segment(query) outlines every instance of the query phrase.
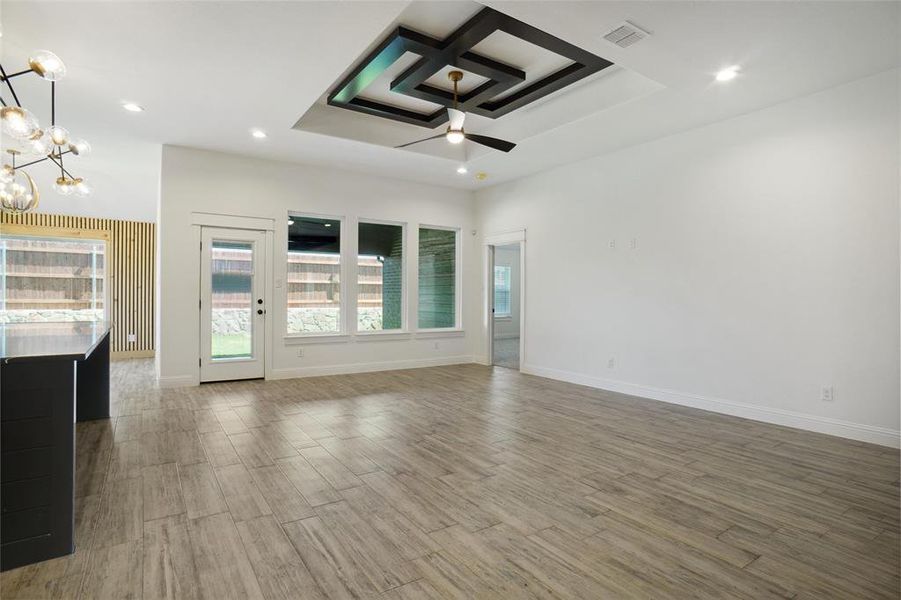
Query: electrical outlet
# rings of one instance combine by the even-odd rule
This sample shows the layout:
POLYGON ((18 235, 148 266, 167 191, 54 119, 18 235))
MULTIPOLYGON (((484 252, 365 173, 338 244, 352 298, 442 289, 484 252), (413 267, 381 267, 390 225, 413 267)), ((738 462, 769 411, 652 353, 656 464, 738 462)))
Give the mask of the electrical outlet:
POLYGON ((304 347, 303 349, 302 347, 297 349, 297 357, 302 358, 304 357, 304 347))
POLYGON ((615 249, 616 245, 616 240, 614 239, 612 239, 608 241, 608 245, 610 247, 608 248, 615 249))
POLYGON ((127 341, 130 342, 136 342, 136 334, 133 333, 129 333, 127 336, 127 341))
POLYGON ((630 248, 634 250, 635 249, 637 248, 637 238, 631 238, 630 243, 630 248))
POLYGON ((439 350, 440 348, 440 342, 436 342, 438 341, 434 342, 434 348, 435 350, 439 350))
POLYGON ((609 357, 607 365, 608 369, 612 369, 616 367, 615 366, 616 362, 615 357, 609 357))
POLYGON ((821 401, 830 402, 834 401, 834 390, 832 386, 822 386, 821 391, 820 398, 821 396, 821 401))

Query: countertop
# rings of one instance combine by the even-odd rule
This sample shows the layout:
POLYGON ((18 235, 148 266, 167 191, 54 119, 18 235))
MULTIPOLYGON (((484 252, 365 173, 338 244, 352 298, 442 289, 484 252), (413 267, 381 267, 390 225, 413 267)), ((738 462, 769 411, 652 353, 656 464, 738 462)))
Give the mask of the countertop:
POLYGON ((110 330, 110 323, 105 321, 85 322, 21 323, 9 324, 0 324, 0 359, 4 362, 34 360, 78 360, 87 358, 110 330))

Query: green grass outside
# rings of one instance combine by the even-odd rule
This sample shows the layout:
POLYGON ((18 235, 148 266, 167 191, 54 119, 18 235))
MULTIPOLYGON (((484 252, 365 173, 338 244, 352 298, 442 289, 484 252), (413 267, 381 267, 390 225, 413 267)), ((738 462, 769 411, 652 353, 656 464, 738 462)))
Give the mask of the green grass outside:
POLYGON ((250 356, 252 352, 251 343, 251 336, 243 334, 212 334, 212 356, 215 358, 220 358, 250 356))

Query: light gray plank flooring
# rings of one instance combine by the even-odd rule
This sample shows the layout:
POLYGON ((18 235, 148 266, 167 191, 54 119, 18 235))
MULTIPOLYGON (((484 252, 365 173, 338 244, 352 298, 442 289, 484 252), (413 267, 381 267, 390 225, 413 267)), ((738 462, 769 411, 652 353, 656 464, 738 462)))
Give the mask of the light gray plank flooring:
POLYGON ((0 577, 1 598, 163 599, 278 598, 674 598, 899 598, 899 454, 896 450, 694 410, 524 375, 508 369, 468 365, 319 378, 211 384, 189 389, 161 390, 154 385, 151 360, 113 363, 113 419, 77 425, 77 551, 73 555, 5 572, 0 577))

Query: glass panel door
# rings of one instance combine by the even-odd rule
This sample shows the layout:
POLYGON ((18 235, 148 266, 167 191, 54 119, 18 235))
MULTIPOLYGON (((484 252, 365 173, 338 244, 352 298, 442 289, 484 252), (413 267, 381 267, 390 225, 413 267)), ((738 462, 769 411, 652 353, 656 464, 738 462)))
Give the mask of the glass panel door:
POLYGON ((201 354, 200 367, 201 381, 216 381, 264 377, 264 347, 266 304, 263 296, 265 277, 263 242, 266 236, 263 232, 204 227, 202 231, 201 254, 201 354))
POLYGON ((211 248, 211 284, 212 288, 211 309, 211 359, 251 358, 253 354, 253 298, 252 294, 253 270, 253 243, 222 240, 213 240, 211 248))

